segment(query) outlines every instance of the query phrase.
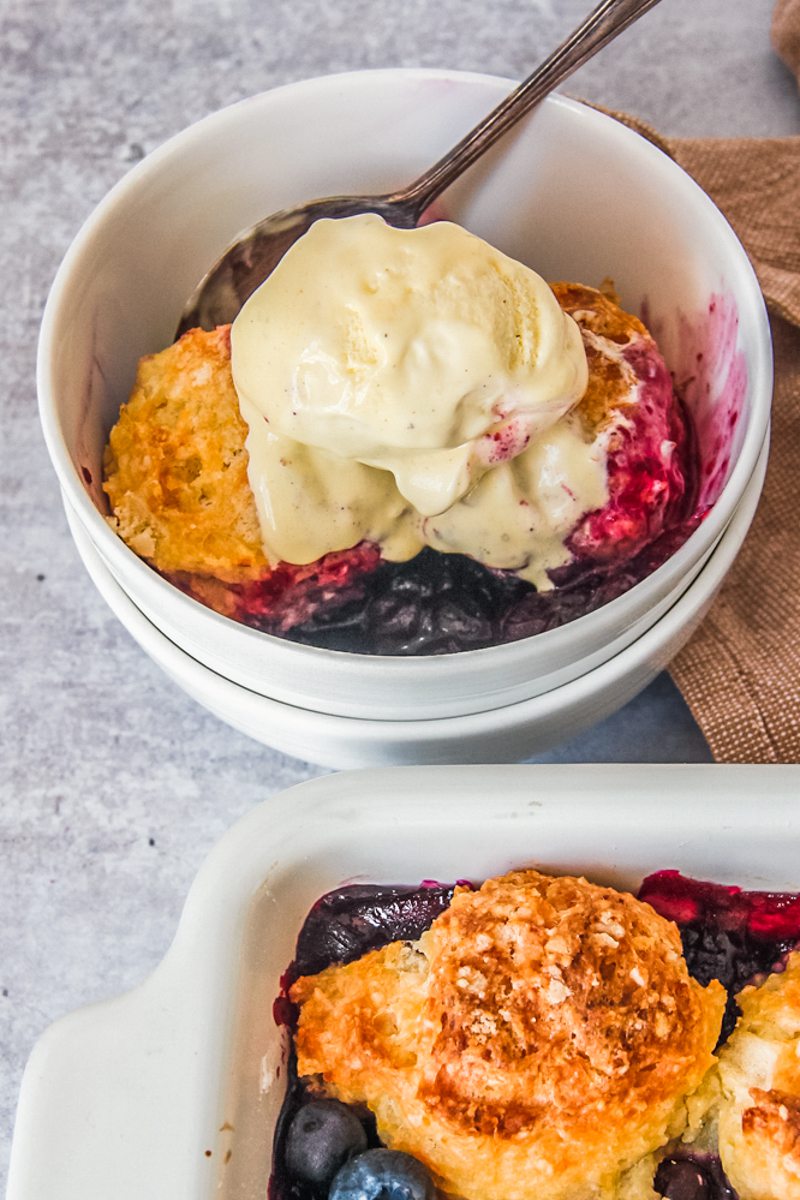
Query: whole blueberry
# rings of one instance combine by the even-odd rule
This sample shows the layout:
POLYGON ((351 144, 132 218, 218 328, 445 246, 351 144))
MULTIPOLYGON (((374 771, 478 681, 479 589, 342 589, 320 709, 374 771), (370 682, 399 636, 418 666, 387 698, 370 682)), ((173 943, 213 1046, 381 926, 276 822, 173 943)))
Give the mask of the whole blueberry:
POLYGON ((328 1200, 435 1200, 436 1190, 428 1170, 416 1159, 406 1153, 379 1148, 370 1150, 353 1158, 341 1168, 334 1179, 329 1192, 328 1200))
POLYGON ((287 1171, 292 1176, 312 1184, 327 1186, 345 1162, 354 1155, 366 1149, 367 1137, 363 1125, 355 1113, 343 1103, 335 1100, 314 1100, 301 1107, 292 1119, 287 1133, 285 1159, 287 1171))
POLYGON ((662 1161, 656 1174, 655 1187, 666 1200, 711 1200, 712 1192, 708 1178, 702 1166, 690 1158, 669 1158, 662 1161))

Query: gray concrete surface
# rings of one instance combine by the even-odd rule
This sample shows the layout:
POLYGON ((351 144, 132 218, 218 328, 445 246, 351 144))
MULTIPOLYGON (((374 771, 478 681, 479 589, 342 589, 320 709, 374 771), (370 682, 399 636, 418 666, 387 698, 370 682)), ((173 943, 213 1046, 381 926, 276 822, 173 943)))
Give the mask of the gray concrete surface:
MULTIPOLYGON (((161 957, 170 939, 187 887, 206 851, 232 821, 270 793, 316 773, 309 766, 268 751, 223 726, 184 696, 145 658, 96 595, 71 545, 37 424, 34 379, 35 342, 43 303, 58 262, 86 214, 132 163, 190 121, 255 91, 318 73, 391 65, 447 66, 521 76, 583 13, 587 0, 310 0, 6 0, 0 11, 0 252, 3 314, 0 323, 0 511, 1 517, 0 697, 2 704, 0 843, 0 1181, 4 1178, 15 1102, 24 1061, 35 1038, 52 1019, 83 1003, 113 995, 141 979, 161 957)), ((571 93, 644 116, 670 135, 777 135, 799 131, 800 106, 793 80, 769 51, 770 0, 663 0, 663 5, 573 79, 571 93)), ((675 689, 665 676, 616 717, 545 757, 549 761, 705 760, 709 752, 675 689)))

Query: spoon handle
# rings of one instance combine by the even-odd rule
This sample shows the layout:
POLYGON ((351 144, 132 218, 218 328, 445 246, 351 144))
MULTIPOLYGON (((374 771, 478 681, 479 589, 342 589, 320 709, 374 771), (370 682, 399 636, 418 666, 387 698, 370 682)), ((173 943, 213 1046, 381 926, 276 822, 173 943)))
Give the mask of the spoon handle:
POLYGON ((573 72, 658 2, 658 0, 602 0, 581 24, 538 68, 497 106, 453 148, 414 182, 386 199, 394 205, 400 205, 417 219, 422 212, 445 188, 478 159, 532 108, 573 72))

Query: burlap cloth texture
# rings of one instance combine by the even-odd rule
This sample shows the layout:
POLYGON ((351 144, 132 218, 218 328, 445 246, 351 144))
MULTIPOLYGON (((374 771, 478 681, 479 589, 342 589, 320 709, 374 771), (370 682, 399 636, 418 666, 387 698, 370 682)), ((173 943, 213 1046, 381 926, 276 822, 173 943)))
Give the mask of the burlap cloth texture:
MULTIPOLYGON (((777 763, 800 762, 800 136, 770 139, 666 139, 635 118, 615 112, 615 117, 655 143, 689 172, 724 212, 748 252, 759 279, 770 314, 775 356, 775 379, 770 460, 762 498, 747 540, 702 626, 673 661, 669 669, 718 762, 777 763)), ((775 49, 800 79, 800 0, 778 0, 771 30, 775 49)))

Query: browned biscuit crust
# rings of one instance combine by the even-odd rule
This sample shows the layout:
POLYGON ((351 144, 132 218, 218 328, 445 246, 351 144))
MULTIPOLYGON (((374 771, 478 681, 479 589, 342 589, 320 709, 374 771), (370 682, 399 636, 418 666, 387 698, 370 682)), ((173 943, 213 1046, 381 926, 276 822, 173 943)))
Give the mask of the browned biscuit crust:
MULTIPOLYGON (((163 352, 141 359, 134 388, 112 431, 105 457, 105 490, 110 501, 112 525, 132 549, 166 575, 184 574, 187 589, 200 596, 213 596, 212 607, 225 612, 231 601, 219 583, 239 584, 269 575, 255 504, 247 475, 246 424, 241 416, 230 369, 230 326, 211 332, 192 330, 163 352)), ((560 305, 575 318, 583 332, 590 372, 588 388, 578 407, 590 436, 630 400, 632 369, 620 360, 619 347, 646 333, 641 323, 600 292, 578 284, 558 283, 552 286, 560 305)))
POLYGON ((742 1112, 741 1124, 744 1138, 752 1142, 760 1141, 771 1144, 771 1154, 788 1166, 787 1158, 794 1162, 796 1176, 800 1162, 800 1097, 774 1089, 767 1091, 754 1087, 749 1090, 753 1104, 742 1112))
POLYGON ((141 359, 134 389, 110 435, 105 457, 105 489, 112 509, 112 525, 134 551, 164 572, 192 572, 235 583, 261 576, 267 567, 255 503, 247 478, 246 425, 241 416, 230 370, 230 326, 210 332, 192 330, 163 352, 141 359))
POLYGON ((587 389, 577 407, 588 430, 594 432, 608 422, 620 407, 630 403, 631 369, 616 351, 641 338, 652 341, 647 330, 640 320, 623 310, 612 296, 581 284, 559 282, 551 285, 561 308, 574 318, 582 332, 589 370, 587 389))
POLYGON ((479 891, 458 890, 451 906, 415 945, 394 944, 352 963, 296 981, 290 996, 301 1007, 296 1038, 299 1073, 319 1078, 324 1088, 349 1103, 365 1103, 375 1112, 382 1139, 426 1162, 446 1192, 478 1200, 567 1200, 614 1196, 621 1175, 685 1126, 684 1098, 696 1089, 711 1064, 724 1006, 724 991, 718 983, 704 989, 689 977, 676 928, 634 897, 569 877, 553 878, 531 870, 488 881, 479 891))
POLYGON ((800 953, 791 954, 784 971, 770 975, 759 987, 747 987, 737 997, 742 1013, 734 1032, 721 1053, 718 1069, 721 1083, 719 1123, 719 1149, 724 1168, 742 1200, 800 1200, 800 953))

